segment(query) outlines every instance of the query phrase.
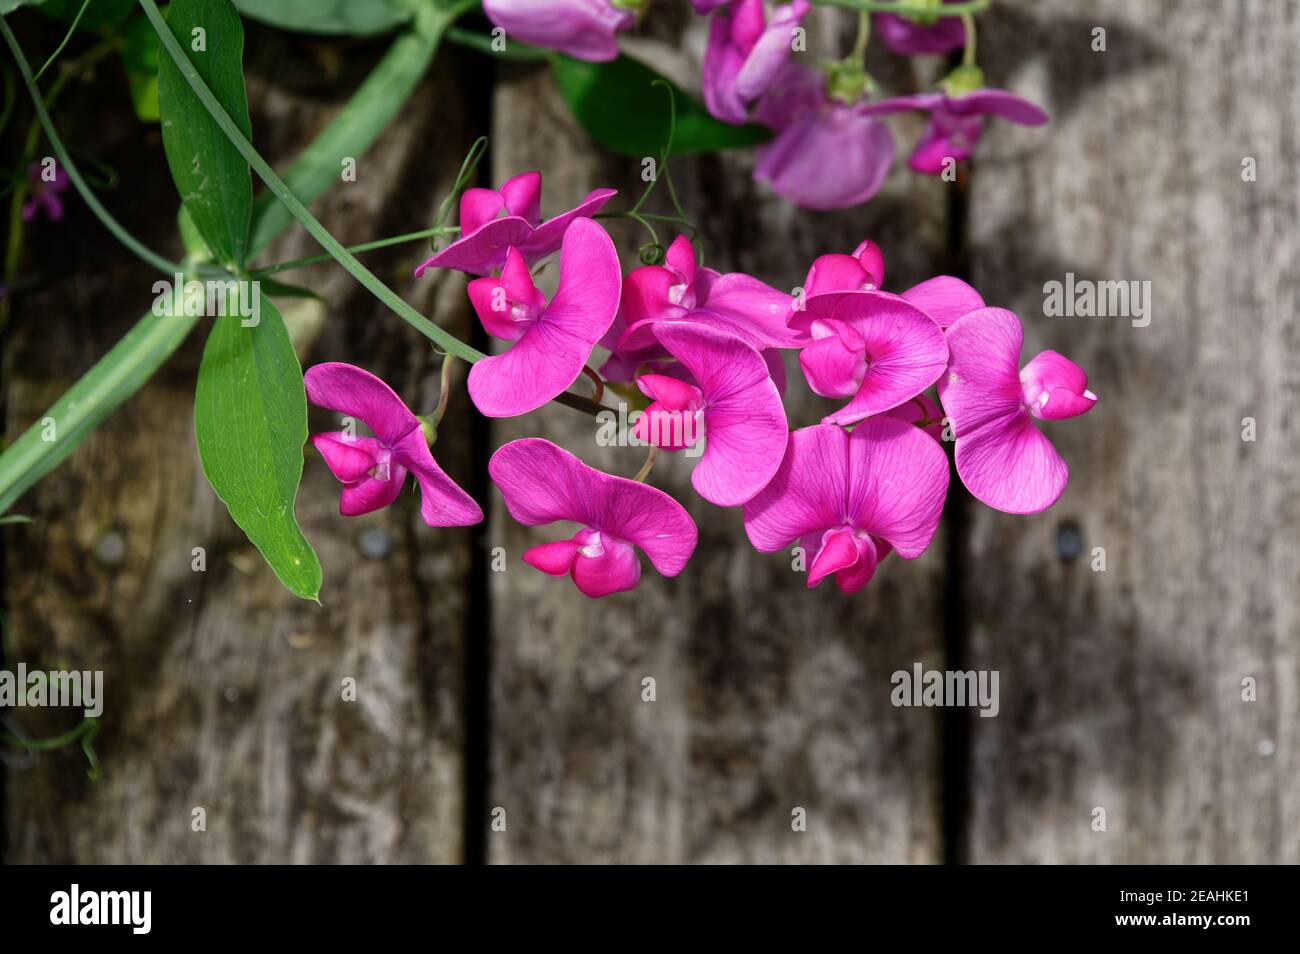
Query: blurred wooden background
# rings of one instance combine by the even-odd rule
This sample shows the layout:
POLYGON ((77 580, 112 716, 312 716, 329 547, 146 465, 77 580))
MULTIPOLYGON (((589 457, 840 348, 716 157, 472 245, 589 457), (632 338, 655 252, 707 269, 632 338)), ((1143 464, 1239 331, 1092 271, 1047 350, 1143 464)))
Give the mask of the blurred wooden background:
MULTIPOLYGON (((419 522, 416 497, 367 518, 339 519, 335 482, 310 452, 297 511, 326 571, 322 608, 289 597, 230 521, 198 470, 190 419, 201 335, 15 508, 34 522, 4 527, 3 596, 10 663, 106 671, 100 783, 89 785, 76 747, 4 766, 4 859, 13 862, 1300 862, 1300 548, 1300 470, 1294 466, 1300 196, 1300 3, 1271 1, 1001 2, 979 18, 981 61, 990 80, 1046 105, 1054 121, 1037 131, 994 122, 959 184, 915 176, 899 161, 883 193, 865 207, 834 214, 799 213, 751 181, 752 153, 675 160, 683 203, 703 227, 708 263, 792 288, 815 256, 873 238, 884 248, 891 290, 944 270, 968 274, 987 299, 1022 315, 1027 357, 1050 346, 1080 361, 1102 401, 1088 417, 1047 427, 1073 472, 1065 497, 1048 513, 1019 518, 984 509, 955 484, 940 535, 918 562, 890 561, 856 597, 806 588, 785 555, 757 555, 744 539, 740 513, 709 507, 692 494, 683 461, 656 469, 657 481, 689 506, 702 534, 694 561, 673 581, 648 572, 637 591, 594 602, 517 561, 543 534, 511 523, 484 472, 492 448, 519 435, 544 435, 607 470, 635 473, 639 452, 596 447, 594 422, 560 406, 489 426, 458 389, 436 450, 441 463, 491 511, 480 528, 432 530, 419 522), (1000 713, 892 707, 889 675, 914 665, 1000 672, 1000 713), (1069 273, 1092 280, 1152 282, 1152 321, 1045 317, 1042 286, 1069 273), (192 547, 207 548, 207 572, 191 572, 192 547), (358 680, 357 702, 341 701, 342 678, 358 680), (508 570, 491 572, 492 548, 505 547, 508 570), (207 831, 190 831, 193 808, 206 809, 207 831), (657 701, 642 702, 643 678, 656 679, 657 701), (1242 701, 1243 679, 1256 680, 1258 701, 1242 701), (807 831, 791 831, 794 809, 806 810, 807 831), (1105 548, 1106 571, 1091 569, 1094 547, 1105 548)), ((560 210, 598 184, 636 192, 640 165, 596 150, 569 117, 545 71, 447 47, 401 118, 315 209, 348 244, 426 227, 474 137, 491 135, 490 183, 528 167, 544 172, 544 210, 560 210)), ((17 436, 149 306, 154 276, 123 253, 74 199, 64 224, 32 229, 23 292, 3 342, 5 435, 17 436)), ((249 25, 246 64, 256 143, 281 166, 329 119, 387 42, 318 40, 249 25)), ((289 315, 307 362, 349 360, 387 377, 412 404, 432 406, 439 359, 336 267, 289 276, 325 294, 330 306, 289 315)), ((156 134, 141 135, 116 72, 65 95, 66 139, 123 172, 107 204, 153 245, 171 242, 176 201, 156 134)), ((418 248, 373 253, 371 266, 413 303, 463 335, 475 334, 459 275, 410 278, 418 248)), ((697 73, 704 33, 682 4, 660 3, 632 50, 687 85, 697 73)), ((873 73, 890 89, 932 81, 944 64, 874 53, 873 73)), ((791 423, 809 424, 825 412, 791 363, 791 423)), ((67 713, 22 711, 24 730, 45 737, 67 728, 67 713)), ((267 262, 314 253, 307 236, 293 230, 267 253, 267 262)), ((851 17, 819 9, 810 34, 851 17)), ((642 238, 616 229, 627 263, 642 238)), ((897 125, 903 156, 921 122, 897 125)))

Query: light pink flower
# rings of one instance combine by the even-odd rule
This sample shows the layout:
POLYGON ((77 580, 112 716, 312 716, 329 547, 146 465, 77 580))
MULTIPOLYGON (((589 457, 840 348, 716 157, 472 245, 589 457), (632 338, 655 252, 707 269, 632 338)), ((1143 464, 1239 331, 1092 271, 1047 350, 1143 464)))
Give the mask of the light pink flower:
POLYGON ((664 264, 638 267, 624 278, 619 319, 601 344, 611 350, 611 358, 600 371, 607 380, 629 381, 638 368, 667 356, 653 330, 660 321, 691 321, 733 335, 761 353, 780 389, 784 387, 784 369, 778 352, 769 349, 798 346, 803 337, 787 328, 785 317, 790 308, 791 296, 743 273, 721 274, 711 269, 698 267, 690 240, 681 235, 668 247, 664 264))
POLYGON ((489 473, 501 491, 511 516, 524 525, 534 526, 572 520, 582 527, 572 538, 533 547, 522 558, 536 568, 555 576, 570 575, 583 594, 594 598, 634 588, 641 575, 634 547, 639 547, 661 574, 671 577, 681 572, 697 545, 697 528, 688 513, 670 496, 643 483, 602 473, 546 440, 529 438, 511 442, 496 450, 489 463, 489 473))
POLYGON ((1088 388, 1085 371, 1054 351, 1044 351, 1018 371, 1023 329, 1015 313, 999 308, 984 308, 962 317, 945 334, 951 351, 950 366, 939 382, 939 394, 956 439, 955 458, 958 474, 973 495, 990 506, 1009 513, 1032 513, 1044 510, 1057 500, 1068 482, 1068 467, 1033 419, 1058 420, 1088 412, 1098 399, 1088 388))
POLYGON ((1033 103, 1004 90, 984 88, 952 97, 944 92, 922 93, 883 100, 864 106, 864 114, 872 116, 915 110, 927 111, 931 114, 929 124, 909 159, 909 166, 915 171, 926 174, 941 174, 947 159, 958 161, 967 159, 973 152, 981 136, 985 116, 994 115, 1022 125, 1040 125, 1048 122, 1048 114, 1033 103))
POLYGON ((326 363, 313 366, 303 376, 309 402, 362 421, 372 430, 374 437, 358 437, 348 432, 318 433, 309 438, 335 477, 344 484, 340 502, 340 513, 345 516, 365 514, 389 505, 399 496, 408 470, 415 475, 422 493, 421 516, 430 526, 460 526, 478 523, 484 517, 478 505, 439 468, 430 451, 421 422, 383 381, 363 369, 343 363, 326 363))
POLYGON ((842 592, 853 593, 870 581, 878 563, 894 548, 905 560, 919 556, 929 545, 940 519, 948 484, 948 461, 940 445, 911 425, 887 416, 864 421, 851 431, 825 423, 792 432, 781 467, 766 488, 744 506, 745 529, 750 541, 759 552, 775 552, 800 541, 808 560, 808 587, 815 586, 832 573, 842 592))
POLYGON ((792 52, 792 36, 809 7, 807 0, 796 0, 776 7, 769 21, 763 0, 736 0, 729 6, 713 15, 702 71, 702 88, 707 109, 716 117, 730 123, 741 124, 747 121, 750 105, 767 90, 792 52))
POLYGON ((460 238, 419 266, 414 274, 418 277, 429 267, 456 269, 474 275, 486 276, 502 268, 509 248, 515 248, 530 266, 557 250, 570 223, 580 218, 593 216, 617 191, 610 189, 595 189, 575 208, 544 222, 540 220, 541 173, 526 172, 507 180, 499 191, 480 188, 467 189, 460 200, 460 238))
POLYGON ((61 195, 71 183, 68 176, 60 164, 54 164, 54 178, 48 182, 43 178, 44 165, 38 162, 30 165, 28 169, 28 184, 30 199, 22 206, 21 215, 23 221, 30 222, 42 211, 51 222, 60 222, 64 214, 64 206, 61 195))
POLYGON ((578 378, 596 343, 608 329, 619 307, 621 280, 619 258, 610 237, 599 224, 586 218, 573 220, 564 235, 559 264, 559 278, 556 292, 549 304, 533 282, 523 256, 511 248, 501 277, 475 279, 467 286, 472 305, 489 334, 515 344, 502 354, 482 358, 471 367, 468 382, 469 393, 479 411, 490 418, 520 415, 541 406, 567 389, 578 378))
POLYGON ((637 380, 639 388, 654 401, 636 423, 633 431, 639 439, 674 451, 694 446, 702 436, 705 441, 703 454, 691 477, 693 485, 703 498, 719 506, 738 506, 756 495, 775 473, 787 443, 788 427, 781 398, 759 353, 736 337, 704 325, 687 322, 663 322, 654 327, 657 337, 688 371, 694 384, 663 375, 644 375, 637 380))
POLYGON ((851 397, 850 403, 822 420, 827 423, 849 424, 883 412, 913 398, 940 378, 948 361, 948 349, 942 329, 926 312, 899 296, 879 291, 825 292, 808 299, 805 310, 797 314, 792 325, 809 331, 813 339, 800 353, 800 365, 813 392, 825 397, 851 397))
POLYGON ((755 108, 753 118, 776 131, 776 138, 758 149, 754 178, 767 182, 781 196, 801 207, 818 210, 833 210, 857 205, 870 199, 884 183, 894 158, 894 140, 889 128, 866 112, 867 102, 848 105, 827 95, 825 75, 789 61, 755 108))
POLYGON ((508 39, 554 50, 588 61, 608 61, 618 57, 618 46, 615 34, 634 25, 637 17, 633 11, 616 6, 608 0, 483 0, 484 12, 492 23, 505 29, 508 39))

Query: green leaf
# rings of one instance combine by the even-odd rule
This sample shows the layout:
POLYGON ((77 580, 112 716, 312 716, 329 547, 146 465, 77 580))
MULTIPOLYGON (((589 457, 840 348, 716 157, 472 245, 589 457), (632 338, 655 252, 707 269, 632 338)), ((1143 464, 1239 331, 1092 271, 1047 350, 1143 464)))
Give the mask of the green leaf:
POLYGON ((145 17, 139 16, 132 19, 122 30, 122 44, 119 51, 134 109, 138 118, 146 122, 158 122, 160 118, 158 100, 159 42, 156 34, 145 17))
POLYGON ((766 141, 772 135, 766 128, 756 125, 735 126, 713 118, 703 105, 644 64, 625 55, 606 63, 585 62, 558 53, 550 59, 558 88, 581 125, 598 143, 616 152, 635 157, 658 156, 668 138, 670 115, 668 92, 655 82, 668 83, 676 100, 676 126, 671 153, 675 155, 748 146, 766 141))
MULTIPOLYGON (((332 184, 340 180, 343 159, 359 159, 401 109, 427 70, 438 48, 445 22, 437 21, 403 33, 395 39, 388 51, 336 117, 299 156, 283 174, 283 180, 290 190, 304 205, 308 205, 332 184)), ((293 221, 291 214, 268 190, 263 190, 254 202, 252 232, 249 245, 249 257, 258 253, 293 221)))
POLYGON ((179 346, 197 322, 198 318, 161 316, 150 311, 119 342, 16 440, 0 457, 0 512, 7 510, 19 496, 62 461, 113 410, 136 391, 179 346))
POLYGON ((235 0, 235 4, 244 15, 283 29, 325 34, 370 35, 390 30, 411 19, 413 13, 410 3, 397 0, 235 0))
POLYGON ((307 438, 306 403, 302 371, 280 314, 268 297, 261 295, 259 322, 248 328, 239 317, 217 317, 205 347, 195 395, 195 430, 201 462, 207 478, 235 521, 263 555, 284 585, 301 598, 317 600, 323 576, 317 556, 297 525, 294 506, 303 466, 303 446, 307 438))
MULTIPOLYGON (((250 166, 222 132, 169 57, 160 57, 158 91, 164 146, 170 170, 184 204, 206 243, 223 263, 233 267, 243 265, 251 217, 252 189, 250 166)), ((175 0, 170 7, 167 23, 200 76, 245 137, 252 137, 242 73, 243 30, 237 13, 229 0, 175 0)))

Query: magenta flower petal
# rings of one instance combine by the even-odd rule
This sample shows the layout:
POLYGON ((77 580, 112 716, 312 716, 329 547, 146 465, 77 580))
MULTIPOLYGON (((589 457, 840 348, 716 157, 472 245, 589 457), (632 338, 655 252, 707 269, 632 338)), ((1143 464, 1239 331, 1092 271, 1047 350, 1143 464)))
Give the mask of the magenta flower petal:
POLYGON ((344 484, 358 482, 372 469, 376 467, 382 446, 379 441, 373 438, 349 436, 342 432, 312 434, 309 439, 325 461, 333 476, 344 484))
POLYGON ((941 328, 946 328, 968 312, 985 307, 985 303, 979 292, 962 280, 951 276, 937 276, 920 283, 903 292, 901 297, 923 309, 941 328))
POLYGON ((610 238, 601 226, 589 219, 574 220, 564 238, 557 291, 551 302, 534 318, 507 352, 478 360, 469 371, 468 387, 475 406, 488 417, 515 416, 536 409, 567 389, 580 374, 593 349, 612 323, 620 301, 621 275, 617 253, 610 238))
POLYGON ((679 379, 662 375, 646 374, 637 378, 636 384, 643 393, 652 398, 652 402, 637 419, 633 427, 633 433, 639 440, 666 450, 683 450, 694 445, 701 435, 702 427, 699 421, 703 404, 703 393, 699 388, 679 379))
POLYGON ((772 552, 783 549, 804 536, 843 526, 847 518, 849 477, 848 464, 848 440, 851 433, 838 426, 822 424, 793 431, 789 437, 786 452, 776 473, 767 486, 744 506, 744 520, 746 532, 753 546, 760 552, 772 552))
POLYGON ((1035 126, 1047 123, 1050 117, 1042 108, 1022 97, 1001 89, 985 88, 961 96, 947 98, 946 107, 958 115, 992 115, 1023 125, 1035 126))
POLYGON ((794 347, 802 343, 802 338, 787 328, 785 318, 791 306, 792 296, 744 273, 719 274, 709 269, 701 269, 696 286, 703 301, 687 320, 701 322, 739 337, 754 349, 794 347))
POLYGON ((421 490, 421 516, 430 526, 464 526, 476 524, 484 518, 478 504, 449 477, 445 473, 435 461, 421 427, 410 432, 393 447, 396 459, 415 476, 421 490))
POLYGON ((342 362, 328 362, 312 366, 304 375, 305 394, 310 403, 357 419, 365 423, 382 443, 390 448, 409 432, 420 427, 419 421, 392 389, 378 377, 360 368, 342 362))
POLYGON ((632 11, 616 7, 608 0, 483 0, 484 11, 492 23, 505 29, 510 39, 562 52, 579 59, 594 61, 614 60, 618 56, 617 32, 632 26, 636 18, 632 11))
POLYGON ((868 272, 856 257, 839 252, 819 256, 813 263, 804 282, 805 297, 810 298, 818 294, 835 291, 858 290, 868 290, 879 287, 876 277, 868 272))
POLYGON ((599 598, 613 593, 634 589, 640 579, 641 568, 632 545, 622 540, 612 539, 597 531, 581 531, 578 536, 579 550, 571 568, 570 574, 575 584, 582 593, 590 598, 599 598))
POLYGON ((948 485, 947 458, 938 444, 914 427, 894 418, 884 417, 864 421, 850 433, 839 426, 823 424, 793 432, 782 465, 767 487, 744 507, 745 525, 750 541, 760 552, 774 552, 799 541, 808 551, 811 587, 833 572, 843 591, 852 592, 869 581, 879 560, 895 548, 903 558, 914 558, 924 551, 936 531, 948 485))
POLYGON ((1056 352, 1048 350, 1036 356, 1020 372, 1024 401, 1033 417, 1048 420, 1061 420, 1085 413, 1093 408, 1097 398, 1087 387, 1087 375, 1078 365, 1056 352))
POLYGON ((815 340, 799 352, 800 365, 812 390, 820 396, 842 398, 854 396, 861 386, 868 367, 864 359, 865 344, 850 326, 842 326, 843 330, 815 340))
POLYGON ((375 433, 376 437, 350 437, 342 433, 318 434, 310 438, 335 476, 344 483, 339 510, 345 516, 364 514, 391 504, 400 493, 408 470, 414 473, 422 490, 421 516, 431 526, 461 526, 481 522, 483 515, 477 504, 443 472, 434 459, 425 440, 421 422, 383 381, 363 369, 336 362, 312 366, 303 377, 309 402, 361 420, 375 433))
MULTIPOLYGON (((573 573, 582 559, 597 559, 620 543, 638 546, 662 575, 675 576, 685 566, 696 545, 698 532, 688 513, 674 499, 649 485, 599 472, 548 441, 531 437, 510 442, 497 450, 489 462, 489 473, 500 489, 512 518, 531 527, 563 520, 580 522, 585 529, 574 538, 580 545, 574 556, 573 573)), ((585 585, 595 586, 597 577, 610 581, 621 571, 626 584, 626 559, 616 553, 609 563, 591 568, 591 578, 584 577, 585 585)), ((557 551, 534 555, 535 561, 554 567, 557 551)))
POLYGON ((904 55, 941 54, 962 48, 965 44, 965 28, 959 16, 942 17, 932 24, 921 24, 900 15, 877 12, 874 16, 874 26, 876 33, 891 51, 904 55))
POLYGON ((449 268, 480 276, 487 276, 501 269, 506 263, 508 249, 515 248, 529 266, 559 249, 568 225, 576 219, 592 217, 617 191, 610 189, 595 189, 576 207, 539 225, 541 176, 538 172, 527 172, 508 179, 498 191, 483 189, 469 189, 462 196, 460 210, 461 237, 416 268, 415 275, 419 278, 428 267, 449 268))
POLYGON ((618 192, 613 189, 604 188, 591 191, 574 209, 547 220, 537 227, 530 239, 524 243, 521 249, 529 263, 533 264, 560 248, 564 237, 570 224, 579 219, 592 217, 618 192))
POLYGON ((850 475, 847 497, 847 520, 850 525, 868 529, 872 534, 885 540, 905 559, 916 558, 927 548, 937 528, 949 484, 949 469, 946 455, 937 443, 918 429, 895 418, 884 416, 864 421, 854 428, 849 441, 850 475))
POLYGON ((737 506, 751 498, 763 488, 779 466, 788 436, 788 427, 779 392, 769 376, 766 364, 758 352, 737 338, 706 326, 686 322, 658 324, 657 333, 664 345, 692 374, 702 395, 705 450, 692 475, 692 484, 702 497, 719 506, 737 506))
POLYGON ((815 210, 835 210, 861 204, 876 194, 884 183, 894 159, 895 151, 893 136, 887 126, 849 106, 828 100, 817 113, 802 116, 786 125, 772 141, 759 148, 754 176, 770 185, 775 192, 798 206, 815 210), (835 156, 835 161, 828 165, 826 157, 835 156))
POLYGON ((540 223, 541 172, 529 171, 510 178, 502 184, 499 193, 504 203, 506 214, 521 217, 534 226, 540 223))
MULTIPOLYGON (((859 561, 861 554, 857 545, 854 533, 850 530, 838 530, 826 534, 822 545, 808 569, 807 583, 808 587, 814 587, 828 575, 851 568, 859 561)), ((874 568, 874 558, 872 562, 874 568)))
POLYGON ((522 556, 523 561, 549 575, 558 576, 568 575, 581 546, 575 538, 538 545, 527 550, 522 556))
POLYGON ((702 69, 702 85, 706 106, 713 115, 727 122, 739 124, 747 121, 750 104, 767 90, 792 52, 792 35, 809 8, 808 0, 798 0, 776 7, 769 21, 766 15, 763 0, 736 0, 730 6, 718 12, 711 21, 708 43, 702 69))
POLYGON ((344 486, 340 498, 340 515, 345 516, 357 516, 367 514, 391 505, 400 494, 407 473, 399 464, 389 463, 387 478, 365 477, 358 481, 344 486))
POLYGON ((1008 513, 1023 514, 1042 512, 1057 501, 1068 483, 1068 466, 1048 439, 1026 414, 1015 413, 994 420, 979 431, 958 435, 955 456, 959 477, 975 497, 990 506, 1008 513))
POLYGON ((468 189, 462 194, 459 207, 459 216, 460 228, 467 234, 474 232, 503 213, 506 207, 502 193, 491 189, 475 187, 468 189))
POLYGON ((1022 342, 1020 319, 1006 309, 984 308, 959 319, 947 332, 951 355, 950 367, 939 383, 940 397, 956 438, 955 459, 959 477, 974 496, 990 506, 1011 513, 1034 513, 1053 505, 1068 483, 1068 467, 1034 422, 1028 410, 1029 398, 1047 393, 1049 407, 1054 393, 1042 388, 1043 382, 1061 385, 1061 390, 1073 396, 1072 386, 1087 384, 1074 372, 1051 357, 1037 366, 1028 366, 1024 384, 1017 368, 1022 342))
POLYGON ((809 302, 808 314, 815 322, 824 318, 833 329, 838 322, 851 330, 852 334, 839 336, 846 348, 860 352, 863 367, 859 389, 847 405, 824 419, 827 423, 850 424, 898 405, 920 393, 942 375, 948 359, 948 349, 942 329, 921 309, 896 295, 874 291, 823 294, 809 302))

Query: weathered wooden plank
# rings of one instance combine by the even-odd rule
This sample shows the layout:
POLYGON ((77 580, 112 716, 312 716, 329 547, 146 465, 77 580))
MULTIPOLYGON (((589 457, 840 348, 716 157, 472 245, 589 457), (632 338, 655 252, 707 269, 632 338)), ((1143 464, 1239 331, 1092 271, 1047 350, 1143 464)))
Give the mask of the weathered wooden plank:
MULTIPOLYGON (((337 484, 310 450, 297 511, 325 569, 321 608, 289 596, 234 526, 198 471, 190 419, 201 334, 18 507, 35 518, 30 526, 6 527, 5 601, 13 662, 105 670, 106 709, 97 745, 105 777, 90 786, 80 751, 59 751, 8 773, 6 859, 28 862, 305 862, 458 861, 463 855, 463 676, 469 531, 429 529, 418 518, 418 496, 408 494, 393 509, 354 520, 337 516, 337 484), (191 549, 206 547, 207 572, 191 571, 191 549), (190 831, 194 807, 206 808, 206 833, 190 831), (343 678, 357 680, 356 702, 342 701, 343 678)), ((44 275, 40 290, 19 301, 6 356, 7 432, 22 429, 149 304, 154 276, 109 248, 109 238, 74 204, 71 221, 34 234, 31 265, 44 275), (74 283, 59 278, 67 264, 78 269, 74 283)), ((475 132, 449 73, 468 64, 453 55, 358 166, 356 182, 341 183, 317 206, 323 222, 349 243, 426 227, 475 132)), ((422 338, 380 307, 338 268, 283 276, 309 285, 331 302, 315 319, 285 308, 306 348, 304 361, 349 360, 384 376, 412 403, 426 410, 436 401, 438 361, 422 338)), ((289 160, 333 114, 381 47, 363 50, 327 85, 320 80, 325 46, 255 29, 248 46, 251 105, 258 142, 277 163, 289 160)), ((114 142, 109 156, 134 194, 156 185, 152 206, 129 209, 132 228, 170 234, 176 202, 155 139, 114 142)), ((460 291, 441 278, 410 279, 422 249, 407 247, 369 256, 372 266, 417 304, 463 334, 467 314, 460 291)), ((459 415, 442 428, 438 457, 456 479, 470 478, 467 424, 459 415)), ((99 96, 81 100, 74 115, 118 129, 132 129, 127 103, 99 96)), ((26 711, 21 723, 32 735, 49 736, 68 725, 68 713, 26 711)), ((300 231, 277 244, 268 261, 314 254, 317 250, 300 231)), ((330 415, 312 411, 313 430, 331 426, 330 415)))
MULTIPOLYGON (((935 667, 942 649, 940 610, 943 540, 915 564, 893 561, 854 599, 825 587, 809 592, 787 555, 758 555, 744 538, 740 510, 723 511, 700 500, 689 486, 689 462, 662 455, 652 481, 688 505, 701 531, 697 554, 680 577, 666 581, 647 569, 636 592, 590 602, 567 581, 546 577, 519 562, 524 548, 558 535, 514 525, 493 489, 491 544, 506 547, 508 570, 491 576, 493 665, 490 806, 505 809, 506 830, 489 833, 489 859, 495 862, 725 862, 936 861, 940 856, 938 720, 933 710, 894 709, 889 702, 889 674, 918 660, 935 667), (807 832, 791 831, 792 809, 807 810, 807 832), (642 702, 642 679, 656 679, 657 702, 642 702)), ((683 203, 704 229, 708 264, 719 269, 748 271, 783 288, 801 284, 809 262, 819 253, 850 250, 866 235, 884 245, 893 289, 938 271, 947 233, 946 191, 901 169, 872 205, 836 214, 800 213, 751 182, 752 154, 712 156, 672 164, 683 203)), ((624 191, 611 207, 625 208, 639 189, 639 162, 602 155, 570 120, 545 71, 505 69, 495 97, 494 182, 523 169, 542 169, 546 208, 559 211, 596 186, 613 185, 624 191)), ((521 436, 545 436, 604 470, 630 476, 640 467, 641 450, 597 447, 594 421, 553 406, 493 428, 493 445, 521 436)), ((642 40, 636 48, 685 85, 698 75, 698 62, 682 51, 702 49, 701 23, 683 43, 675 40, 676 21, 652 23, 668 40, 642 40)), ((810 394, 791 361, 791 423, 812 424, 831 406, 810 394)), ((614 228, 628 266, 644 235, 614 228)))
POLYGON ((1001 713, 996 719, 975 719, 971 860, 1058 862, 1295 862, 1300 859, 1300 752, 1297 748, 1297 616, 1300 477, 1290 458, 1297 439, 1296 309, 1300 294, 1296 186, 1300 7, 1293 3, 1100 3, 1080 18, 1076 4, 1053 0, 990 12, 979 44, 994 79, 1045 103, 1056 116, 1046 131, 991 126, 974 174, 971 226, 974 275, 989 299, 1013 307, 1026 322, 1026 357, 1050 346, 1084 365, 1101 402, 1087 417, 1046 427, 1073 469, 1070 487, 1052 512, 1022 519, 979 508, 968 563, 975 667, 1001 671, 1001 713), (1149 281, 1153 297, 1149 327, 1121 318, 1047 318, 1042 286, 1069 273, 1090 281, 1149 281), (1082 554, 1072 562, 1057 556, 1060 536, 1077 524, 1082 554), (1106 52, 1090 49, 1094 26, 1107 29, 1106 52), (1258 702, 1242 701, 1246 678, 1258 682, 1258 702), (1105 572, 1090 568, 1096 547, 1105 548, 1105 572), (1244 418, 1256 421, 1257 440, 1243 441, 1244 418), (1106 831, 1092 830, 1095 808, 1106 810, 1106 831), (1256 181, 1242 180, 1247 157, 1257 164, 1256 181))

